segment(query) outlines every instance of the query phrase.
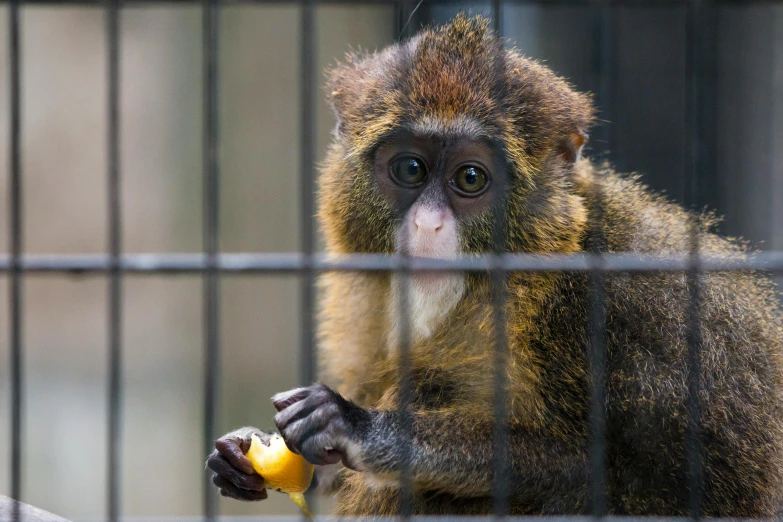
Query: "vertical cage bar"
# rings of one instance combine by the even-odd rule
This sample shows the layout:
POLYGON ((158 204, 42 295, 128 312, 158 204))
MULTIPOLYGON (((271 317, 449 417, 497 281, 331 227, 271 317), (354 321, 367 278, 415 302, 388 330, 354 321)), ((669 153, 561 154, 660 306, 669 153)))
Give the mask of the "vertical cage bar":
POLYGON ((410 294, 411 276, 410 271, 407 267, 408 251, 405 247, 401 253, 403 260, 402 264, 395 272, 398 282, 399 293, 397 302, 399 318, 399 368, 400 392, 399 401, 400 423, 404 444, 400 453, 400 517, 408 519, 413 513, 413 480, 411 466, 412 461, 413 419, 410 407, 414 398, 412 375, 412 367, 410 357, 412 337, 411 333, 410 302, 410 294))
POLYGON ((314 217, 314 176, 315 144, 315 95, 314 66, 316 49, 315 44, 315 0, 302 0, 300 27, 301 37, 300 51, 301 111, 300 133, 301 147, 300 153, 301 171, 301 248, 305 258, 305 268, 303 272, 302 299, 303 312, 301 350, 300 382, 305 386, 311 384, 315 377, 314 354, 315 339, 314 316, 314 273, 312 269, 312 256, 315 250, 314 217))
MULTIPOLYGON (((606 310, 602 253, 606 250, 603 228, 603 197, 600 187, 596 185, 590 210, 591 235, 590 252, 596 256, 588 278, 589 298, 588 326, 589 338, 588 361, 591 389, 590 408, 590 443, 588 452, 590 465, 590 498, 591 512, 594 518, 602 518, 606 512, 606 423, 605 400, 605 366, 606 348, 605 344, 606 310)), ((614 95, 612 78, 613 70, 614 18, 611 5, 605 0, 598 0, 594 17, 594 74, 598 100, 602 121, 611 121, 611 108, 614 95)), ((601 130, 601 138, 607 151, 612 147, 611 133, 605 123, 601 130)))
POLYGON ((121 232, 121 204, 119 159, 119 0, 108 0, 106 14, 108 77, 108 188, 109 247, 110 259, 108 298, 109 302, 108 320, 109 324, 109 381, 107 461, 107 509, 109 522, 117 522, 119 514, 120 490, 121 410, 121 380, 122 376, 121 329, 122 275, 120 268, 120 256, 122 247, 121 232))
MULTIPOLYGON (((203 60, 204 86, 204 135, 203 184, 204 250, 207 257, 207 269, 204 275, 205 376, 204 397, 204 454, 210 453, 215 436, 215 427, 218 406, 219 350, 219 275, 216 264, 219 245, 219 172, 218 143, 218 0, 203 0, 203 60)), ((209 480, 209 475, 205 473, 203 486, 204 514, 206 520, 214 520, 217 512, 217 498, 209 480)))
MULTIPOLYGON (((591 511, 594 518, 600 518, 606 515, 606 448, 605 439, 606 435, 605 402, 605 336, 604 332, 606 319, 604 283, 603 275, 600 271, 601 262, 596 260, 589 278, 590 296, 589 327, 589 365, 591 388, 590 431, 591 440, 589 449, 590 469, 590 485, 591 511)), ((595 219, 599 237, 601 224, 599 210, 595 219)), ((601 207, 600 197, 596 194, 597 200, 596 207, 601 207)))
MULTIPOLYGON (((302 386, 309 386, 315 379, 315 274, 312 268, 313 254, 315 250, 314 203, 315 124, 316 91, 314 77, 316 48, 315 39, 315 0, 302 0, 300 16, 300 83, 301 117, 300 130, 301 228, 301 247, 305 260, 305 267, 300 277, 302 308, 300 358, 300 382, 302 386)), ((311 493, 307 493, 307 500, 313 510, 315 500, 311 493)))
POLYGON ((594 47, 593 60, 594 82, 596 94, 596 101, 600 122, 597 129, 598 133, 593 140, 596 144, 600 143, 603 150, 607 156, 613 155, 615 142, 613 133, 614 103, 616 96, 615 90, 616 58, 616 22, 615 9, 612 5, 611 0, 596 0, 593 27, 593 37, 594 47))
MULTIPOLYGON (((20 36, 20 0, 11 0, 9 7, 10 111, 10 172, 9 205, 11 267, 9 273, 10 282, 9 295, 10 322, 11 430, 11 457, 10 468, 11 498, 21 502, 22 427, 23 386, 22 319, 22 272, 20 268, 20 258, 23 246, 22 211, 21 144, 20 36)), ((20 505, 14 502, 11 517, 12 522, 19 522, 21 518, 20 505)))
POLYGON ((605 328, 606 320, 604 276, 601 271, 602 259, 600 252, 604 249, 602 218, 602 196, 599 188, 593 195, 594 199, 591 211, 592 231, 593 239, 591 249, 596 256, 588 280, 590 296, 589 307, 589 346, 588 359, 591 388, 590 415, 590 444, 589 449, 590 475, 590 497, 591 513, 595 519, 606 515, 606 423, 605 400, 605 328))
POLYGON ((507 274, 502 267, 502 254, 505 242, 505 221, 501 206, 495 220, 496 225, 494 261, 491 276, 494 334, 494 385, 493 468, 494 472, 492 485, 493 505, 493 514, 497 517, 503 517, 509 514, 509 484, 510 476, 508 452, 508 393, 507 389, 508 345, 506 334, 506 316, 505 309, 507 298, 507 274))
MULTIPOLYGON (((690 243, 691 263, 687 275, 687 284, 689 295, 686 330, 688 348, 687 359, 688 372, 686 405, 688 416, 688 426, 686 442, 686 468, 688 483, 688 504, 690 516, 694 519, 702 518, 703 472, 704 450, 701 435, 701 407, 699 395, 701 380, 700 350, 702 342, 699 312, 701 297, 701 276, 698 258, 699 248, 699 218, 694 214, 691 226, 691 239, 690 243)), ((688 149, 686 199, 696 213, 700 204, 702 167, 702 104, 700 98, 702 79, 702 68, 704 9, 701 0, 691 0, 686 8, 686 88, 688 149)))
MULTIPOLYGON (((412 378, 411 351, 412 336, 410 310, 410 302, 411 273, 408 265, 410 240, 408 227, 403 226, 401 230, 400 245, 398 252, 401 258, 401 262, 395 269, 392 275, 392 287, 397 289, 397 296, 396 301, 398 321, 398 368, 399 390, 398 407, 403 444, 400 450, 400 471, 399 484, 400 498, 399 513, 402 518, 406 519, 413 515, 413 480, 411 467, 413 451, 413 419, 410 407, 414 398, 413 382, 412 378)), ((403 201, 399 208, 410 208, 414 201, 403 201)))
MULTIPOLYGON (((397 295, 396 303, 399 320, 398 352, 399 362, 398 374, 400 391, 398 405, 400 417, 400 426, 404 443, 400 453, 400 473, 399 484, 400 498, 399 515, 406 520, 413 514, 413 480, 411 468, 413 432, 413 420, 410 407, 414 397, 410 356, 412 337, 411 333, 410 300, 411 275, 407 262, 409 255, 408 248, 409 238, 404 236, 409 231, 403 226, 401 241, 402 247, 399 252, 402 259, 400 265, 396 267, 392 275, 396 279, 397 295)), ((412 3, 404 0, 397 0, 395 4, 395 37, 398 42, 405 40, 411 33, 412 3)), ((411 205, 402 204, 399 208, 405 208, 411 205)))
POLYGON ((502 0, 492 0, 491 10, 493 29, 497 34, 498 36, 502 36, 502 4, 503 4, 502 0))
MULTIPOLYGON (((502 267, 502 256, 506 250, 506 200, 503 198, 495 204, 494 214, 493 247, 493 267, 491 271, 491 283, 494 330, 494 387, 493 468, 494 472, 492 485, 493 505, 493 512, 496 517, 503 517, 509 514, 510 474, 508 452, 508 380, 507 372, 508 362, 508 346, 505 309, 507 300, 507 279, 508 275, 502 267)), ((492 15, 494 28, 500 38, 500 16, 501 2, 492 2, 492 15)))
POLYGON ((395 10, 395 25, 396 29, 395 36, 397 42, 401 41, 410 36, 412 31, 411 24, 413 13, 413 6, 411 1, 401 0, 397 0, 394 2, 395 10))

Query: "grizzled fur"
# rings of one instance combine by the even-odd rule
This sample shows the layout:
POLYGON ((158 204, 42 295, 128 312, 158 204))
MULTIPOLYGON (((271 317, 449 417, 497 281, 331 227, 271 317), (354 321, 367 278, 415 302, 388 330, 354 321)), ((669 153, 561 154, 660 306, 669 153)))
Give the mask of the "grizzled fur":
MULTIPOLYGON (((571 160, 561 152, 588 130, 592 117, 591 101, 540 65, 504 48, 482 19, 459 16, 448 25, 426 30, 407 42, 370 55, 353 55, 330 73, 330 98, 338 118, 334 141, 324 165, 320 188, 320 217, 331 253, 393 252, 397 215, 374 187, 370 164, 377 145, 402 127, 420 133, 470 135, 490 140, 502 149, 511 181, 504 207, 508 252, 582 252, 595 242, 589 216, 596 208, 602 217, 602 249, 608 252, 687 253, 691 225, 699 219, 701 249, 728 258, 743 251, 741 244, 710 234, 711 218, 692 214, 646 190, 638 181, 582 159, 571 160)), ((683 273, 618 274, 606 276, 606 379, 608 512, 629 515, 686 515, 688 492, 685 468, 688 280, 683 273)), ((589 510, 588 471, 590 377, 587 369, 589 281, 584 273, 520 273, 509 275, 508 325, 509 459, 511 470, 511 511, 516 514, 583 513, 589 510)), ((783 466, 783 417, 782 386, 783 318, 769 281, 756 273, 714 272, 704 275, 700 307, 702 376, 700 393, 705 451, 704 511, 707 516, 772 517, 780 501, 783 466)), ((411 346, 414 385, 413 454, 414 512, 424 514, 491 513, 493 395, 493 303, 485 276, 473 276, 462 300, 431 336, 411 346)), ((397 354, 386 348, 393 306, 388 274, 328 274, 321 279, 320 348, 325 375, 341 394, 358 405, 391 417, 399 399, 397 354)), ((360 472, 348 471, 338 493, 339 514, 393 514, 400 510, 396 479, 399 457, 387 421, 385 431, 369 431, 370 444, 360 472)), ((483 252, 492 249, 492 219, 488 214, 460 224, 463 252, 483 252)))

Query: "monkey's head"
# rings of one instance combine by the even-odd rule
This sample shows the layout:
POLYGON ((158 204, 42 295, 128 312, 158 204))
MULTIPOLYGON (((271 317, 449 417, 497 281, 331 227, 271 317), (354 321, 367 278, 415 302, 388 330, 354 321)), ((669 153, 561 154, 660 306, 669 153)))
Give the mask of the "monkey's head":
POLYGON ((502 248, 514 252, 560 252, 577 250, 586 216, 582 200, 572 188, 571 175, 579 158, 593 114, 589 98, 572 90, 569 85, 546 68, 507 48, 489 29, 487 19, 458 15, 450 24, 422 31, 410 40, 374 54, 350 56, 330 72, 328 86, 330 101, 337 118, 334 140, 321 180, 321 218, 331 250, 343 253, 391 253, 404 250, 414 256, 450 258, 458 254, 489 252, 496 248, 495 217, 501 214, 505 232, 502 248))

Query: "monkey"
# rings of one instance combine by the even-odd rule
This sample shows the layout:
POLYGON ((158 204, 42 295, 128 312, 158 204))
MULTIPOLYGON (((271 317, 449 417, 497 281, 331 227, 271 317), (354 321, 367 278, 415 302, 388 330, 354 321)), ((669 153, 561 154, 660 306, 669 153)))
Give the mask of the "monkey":
MULTIPOLYGON (((275 425, 289 447, 317 466, 313 490, 337 493, 337 515, 375 517, 407 512, 424 515, 493 514, 494 446, 495 350, 502 339, 508 513, 517 515, 586 514, 592 509, 590 466, 591 347, 591 281, 588 273, 576 271, 508 272, 503 279, 503 338, 496 336, 495 291, 489 272, 446 273, 332 272, 320 275, 317 342, 323 381, 274 395, 275 425), (409 358, 407 382, 400 371, 403 355, 409 358), (404 392, 409 394, 408 412, 399 409, 404 392), (411 495, 400 485, 406 475, 411 495)), ((715 214, 688 209, 652 191, 635 175, 622 174, 582 153, 596 118, 592 100, 544 66, 508 46, 490 28, 487 18, 460 14, 444 25, 424 28, 414 37, 377 52, 351 54, 328 72, 327 94, 338 122, 318 180, 318 217, 330 254, 382 253, 444 259, 494 252, 552 254, 599 253, 678 254, 688 253, 695 236, 702 252, 729 260, 750 250, 742 240, 717 236, 715 214)), ((604 355, 603 372, 605 431, 605 513, 615 516, 689 516, 688 452, 689 342, 697 343, 700 378, 697 392, 702 449, 701 512, 708 517, 772 518, 778 509, 783 481, 783 314, 772 282, 763 272, 702 271, 696 280, 683 271, 609 272, 602 274, 604 355), (697 336, 689 339, 689 313, 694 283, 699 285, 697 336)), ((236 430, 218 439, 207 464, 222 495, 242 500, 266 499, 266 490, 245 456, 254 427, 236 430)))

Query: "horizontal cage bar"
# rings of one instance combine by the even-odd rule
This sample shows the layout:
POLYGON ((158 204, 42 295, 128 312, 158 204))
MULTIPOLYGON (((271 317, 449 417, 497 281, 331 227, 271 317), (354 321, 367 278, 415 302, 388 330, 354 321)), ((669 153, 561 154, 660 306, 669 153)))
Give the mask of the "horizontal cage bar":
MULTIPOLYGON (((512 516, 508 515, 503 517, 504 522, 559 522, 595 522, 596 518, 590 515, 558 516, 512 516)), ((302 522, 302 517, 294 515, 265 515, 263 516, 219 516, 215 518, 215 522, 302 522)), ((405 518, 405 522, 446 522, 450 521, 471 522, 486 522, 491 519, 486 516, 464 515, 422 516, 415 515, 405 518)), ((600 518, 604 522, 693 522, 693 518, 683 517, 646 517, 612 516, 608 515, 600 518)), ((122 517, 120 522, 203 522, 203 518, 196 516, 171 516, 167 517, 122 517)), ((360 517, 325 515, 317 515, 314 519, 318 522, 359 522, 367 519, 360 517)), ((712 518, 712 522, 758 522, 762 519, 712 518)), ((401 518, 394 516, 373 517, 373 522, 400 522, 401 518)), ((101 519, 83 518, 77 522, 105 522, 101 519)), ((0 522, 7 522, 1 518, 0 522)))
MULTIPOLYGON (((689 1, 683 0, 603 0, 602 5, 608 7, 687 7, 689 1)), ((516 5, 527 4, 546 6, 582 6, 591 7, 596 5, 594 0, 504 0, 504 4, 516 5)), ((30 6, 41 5, 59 6, 64 5, 81 5, 101 7, 105 5, 103 0, 25 0, 25 4, 30 6)), ((197 5, 203 0, 123 0, 122 4, 126 6, 141 5, 197 5)), ((351 5, 393 5, 399 0, 316 0, 316 4, 332 5, 336 4, 351 5)), ((783 0, 711 0, 705 5, 735 5, 739 6, 758 5, 772 5, 782 3, 783 0)), ((301 0, 220 0, 220 5, 253 4, 288 4, 296 6, 301 4, 301 0)), ((439 4, 443 5, 464 3, 464 0, 427 0, 427 4, 439 4)), ((7 3, 11 0, 4 0, 0 3, 7 3)))
MULTIPOLYGON (((783 250, 748 254, 736 254, 729 258, 709 254, 693 255, 689 253, 660 255, 623 253, 597 254, 514 254, 465 256, 450 260, 422 258, 407 258, 395 255, 370 254, 338 255, 316 254, 309 256, 299 253, 224 253, 211 256, 200 253, 168 254, 124 254, 116 259, 118 269, 122 272, 144 274, 188 273, 198 274, 212 270, 225 273, 294 273, 308 270, 325 271, 453 271, 476 272, 495 270, 512 271, 601 271, 606 272, 629 271, 684 271, 695 268, 701 271, 726 271, 757 270, 771 272, 783 272, 783 250)), ((107 273, 113 268, 113 258, 109 255, 57 255, 33 254, 20 256, 17 266, 14 256, 0 254, 0 273, 8 273, 17 268, 23 272, 43 273, 98 274, 107 273)))

